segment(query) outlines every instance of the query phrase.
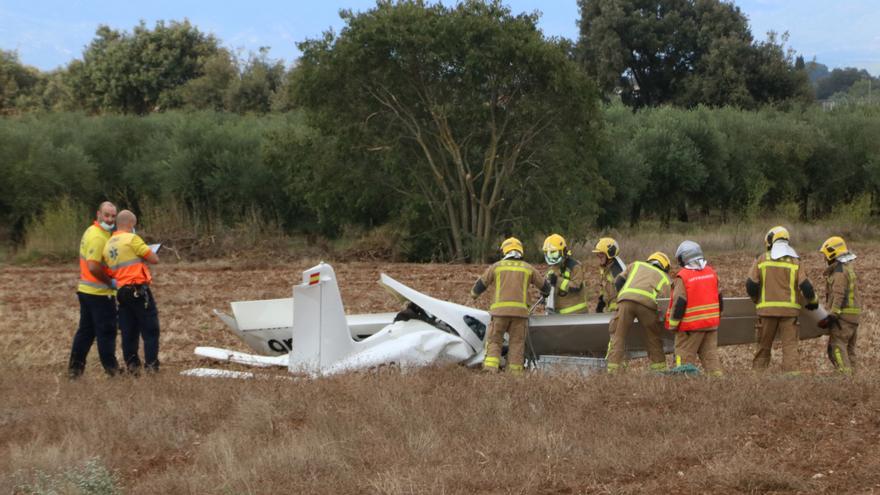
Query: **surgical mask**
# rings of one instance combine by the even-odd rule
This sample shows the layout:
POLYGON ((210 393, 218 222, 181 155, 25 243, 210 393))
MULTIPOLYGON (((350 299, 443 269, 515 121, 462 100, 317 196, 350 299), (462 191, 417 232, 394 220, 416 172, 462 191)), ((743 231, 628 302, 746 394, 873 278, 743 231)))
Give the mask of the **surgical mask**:
POLYGON ((133 226, 131 229, 131 233, 136 235, 137 233, 136 229, 133 226))
POLYGON ((100 225, 104 230, 111 232, 115 231, 115 224, 107 224, 106 222, 102 221, 101 220, 100 225))

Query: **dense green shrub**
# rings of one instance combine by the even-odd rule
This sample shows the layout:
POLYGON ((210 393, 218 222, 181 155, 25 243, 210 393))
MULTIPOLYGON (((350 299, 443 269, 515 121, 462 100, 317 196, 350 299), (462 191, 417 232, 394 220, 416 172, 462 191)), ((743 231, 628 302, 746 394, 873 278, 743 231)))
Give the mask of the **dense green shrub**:
MULTIPOLYGON (((441 224, 423 198, 392 175, 412 157, 358 149, 309 127, 300 113, 248 116, 209 112, 171 112, 146 116, 88 116, 77 113, 34 114, 0 119, 0 229, 21 247, 29 225, 32 251, 51 250, 44 242, 58 226, 58 218, 83 217, 74 231, 85 226, 99 202, 107 198, 139 213, 150 212, 143 220, 180 238, 189 223, 194 236, 211 234, 225 226, 234 230, 258 215, 266 228, 330 238, 389 224, 396 236, 395 252, 409 259, 439 259, 448 255, 441 224)), ((598 171, 573 154, 576 147, 563 140, 549 141, 540 147, 541 161, 567 164, 532 175, 528 182, 516 183, 517 199, 504 213, 503 229, 527 239, 558 230, 575 240, 598 228, 612 228, 640 220, 707 222, 744 220, 784 212, 801 220, 855 218, 864 223, 877 215, 880 179, 880 107, 851 107, 825 113, 818 109, 796 112, 658 108, 634 113, 620 105, 605 107, 600 143, 592 148, 598 171)))

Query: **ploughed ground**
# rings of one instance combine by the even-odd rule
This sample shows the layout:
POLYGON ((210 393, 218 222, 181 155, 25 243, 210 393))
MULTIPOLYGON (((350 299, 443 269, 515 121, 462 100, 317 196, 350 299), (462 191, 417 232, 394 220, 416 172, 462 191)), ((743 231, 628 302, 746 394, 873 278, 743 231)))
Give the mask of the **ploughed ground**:
MULTIPOLYGON (((43 486, 74 483, 69 473, 81 473, 90 459, 109 469, 125 493, 266 493, 270 492, 409 493, 640 493, 672 490, 683 493, 867 493, 880 491, 880 377, 876 314, 880 245, 856 246, 864 312, 859 338, 859 373, 854 379, 835 376, 825 354, 825 338, 800 343, 804 375, 793 379, 780 376, 778 348, 770 371, 763 376, 750 373, 752 346, 725 348, 722 354, 728 376, 722 379, 652 376, 636 361, 624 376, 488 376, 456 366, 401 374, 393 368, 320 380, 290 380, 283 371, 265 372, 272 378, 247 380, 203 379, 178 376, 179 370, 200 366, 225 367, 192 356, 195 345, 210 345, 248 351, 210 311, 227 310, 230 301, 289 297, 303 270, 317 263, 317 259, 295 259, 278 266, 256 259, 164 264, 154 269, 154 291, 160 309, 162 373, 153 377, 107 379, 101 374, 94 349, 85 378, 72 384, 64 377, 70 342, 78 320, 75 265, 0 267, 0 492, 27 492, 43 486)), ((376 283, 382 271, 425 294, 470 305, 469 288, 484 267, 476 265, 333 262, 348 313, 395 311, 401 307, 376 283)), ((738 252, 713 256, 726 296, 744 296, 743 282, 754 254, 738 252)), ((824 295, 823 264, 817 253, 804 254, 805 269, 824 295)), ((477 304, 488 306, 488 295, 477 304)), ((592 255, 582 260, 592 267, 592 255)))

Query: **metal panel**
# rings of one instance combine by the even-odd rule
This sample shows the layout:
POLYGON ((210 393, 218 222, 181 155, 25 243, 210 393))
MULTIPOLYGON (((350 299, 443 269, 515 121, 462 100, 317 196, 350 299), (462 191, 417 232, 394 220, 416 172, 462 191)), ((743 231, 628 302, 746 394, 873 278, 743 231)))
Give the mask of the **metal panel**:
MULTIPOLYGON (((533 345, 537 354, 578 355, 600 357, 605 355, 609 339, 608 328, 613 313, 568 315, 535 315, 530 318, 530 332, 533 345)), ((755 327, 757 320, 754 304, 747 298, 729 298, 724 301, 725 305, 719 329, 719 346, 751 344, 756 341, 755 327)), ((802 310, 800 318, 800 339, 816 338, 829 332, 817 327, 817 322, 827 314, 821 307, 815 311, 802 310)), ((638 322, 634 322, 632 329, 627 336, 627 349, 629 353, 645 351, 644 338, 644 330, 638 322)), ((671 351, 674 338, 674 333, 664 330, 664 347, 667 352, 671 351)), ((668 301, 660 300, 659 305, 664 314, 668 301)), ((658 319, 663 315, 658 311, 658 319)))

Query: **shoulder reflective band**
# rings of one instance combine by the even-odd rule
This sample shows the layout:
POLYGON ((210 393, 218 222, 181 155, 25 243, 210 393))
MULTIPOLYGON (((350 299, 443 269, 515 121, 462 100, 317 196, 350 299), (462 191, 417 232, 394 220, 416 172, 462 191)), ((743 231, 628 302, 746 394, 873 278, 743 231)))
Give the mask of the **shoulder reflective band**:
POLYGON ((756 306, 757 309, 772 307, 800 309, 801 305, 797 303, 796 296, 796 284, 798 265, 792 263, 771 261, 762 261, 758 266, 761 272, 761 294, 760 301, 756 306), (789 283, 790 301, 767 301, 765 292, 766 286, 766 271, 768 267, 781 268, 789 270, 789 283))
POLYGON ((651 300, 656 302, 656 298, 663 286, 669 283, 668 279, 665 274, 659 269, 653 266, 643 262, 635 262, 632 273, 628 276, 625 284, 618 295, 618 300, 624 293, 633 293, 645 296, 651 300), (638 272, 641 267, 645 267, 655 271, 661 276, 660 280, 656 286, 650 292, 640 289, 630 287, 631 282, 634 280, 638 272))
POLYGON ((518 262, 503 262, 496 268, 496 272, 518 272, 523 274, 522 297, 522 301, 501 301, 501 285, 496 276, 495 287, 495 302, 490 306, 490 310, 500 308, 511 307, 528 309, 529 307, 527 303, 528 285, 531 274, 531 270, 523 266, 518 262))

